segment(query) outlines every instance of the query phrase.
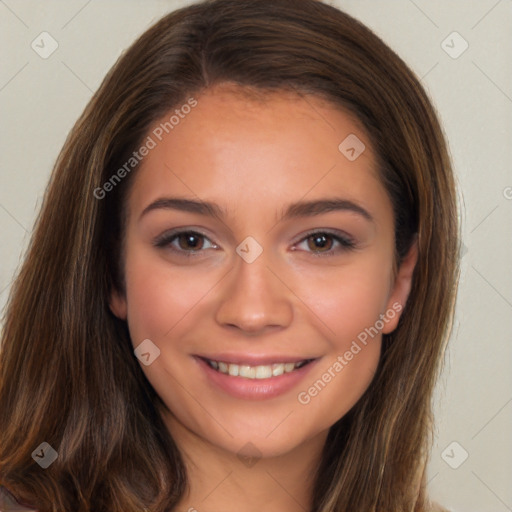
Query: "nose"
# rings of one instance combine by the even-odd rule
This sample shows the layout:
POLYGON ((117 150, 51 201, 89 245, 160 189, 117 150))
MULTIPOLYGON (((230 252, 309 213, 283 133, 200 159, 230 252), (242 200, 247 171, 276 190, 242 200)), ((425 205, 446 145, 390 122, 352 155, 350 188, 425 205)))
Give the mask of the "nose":
POLYGON ((233 271, 229 272, 220 296, 219 306, 216 311, 216 321, 223 327, 240 330, 249 335, 260 335, 268 331, 288 327, 293 319, 293 305, 292 300, 293 294, 286 284, 286 280, 273 268, 269 267, 265 251, 252 263, 248 263, 236 255, 233 271))

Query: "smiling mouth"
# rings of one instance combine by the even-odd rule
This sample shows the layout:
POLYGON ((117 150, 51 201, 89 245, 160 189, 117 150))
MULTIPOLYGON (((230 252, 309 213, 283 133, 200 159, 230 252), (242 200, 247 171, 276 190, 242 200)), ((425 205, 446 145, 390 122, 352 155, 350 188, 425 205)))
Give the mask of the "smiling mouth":
POLYGON ((239 364, 227 363, 227 362, 204 359, 209 366, 220 373, 236 377, 241 377, 249 379, 266 379, 279 376, 287 373, 291 373, 296 370, 305 366, 315 359, 308 359, 293 363, 276 363, 269 365, 260 365, 254 366, 239 364))

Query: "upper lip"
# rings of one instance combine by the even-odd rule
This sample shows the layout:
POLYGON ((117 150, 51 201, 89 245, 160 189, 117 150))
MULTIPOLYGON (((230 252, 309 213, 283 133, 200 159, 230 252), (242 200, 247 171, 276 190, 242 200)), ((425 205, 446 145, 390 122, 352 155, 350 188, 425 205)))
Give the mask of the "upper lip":
POLYGON ((302 361, 316 359, 316 357, 302 357, 304 356, 297 357, 285 355, 265 355, 247 354, 225 353, 218 353, 220 354, 202 355, 196 356, 205 359, 233 364, 252 366, 262 366, 280 363, 297 363, 302 361))

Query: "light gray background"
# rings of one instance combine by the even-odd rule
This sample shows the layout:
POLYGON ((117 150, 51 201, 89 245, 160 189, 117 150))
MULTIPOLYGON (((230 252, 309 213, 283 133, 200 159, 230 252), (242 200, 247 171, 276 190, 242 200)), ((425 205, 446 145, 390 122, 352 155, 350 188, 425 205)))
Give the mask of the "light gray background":
MULTIPOLYGON (((512 259, 512 138, 512 67, 512 1, 416 0, 340 0, 329 2, 362 20, 388 43, 421 78, 440 115, 449 142, 459 184, 465 254, 463 259, 457 313, 446 365, 436 396, 437 426, 435 444, 429 468, 429 491, 434 498, 457 512, 512 512, 512 372, 512 273, 509 266, 512 259), (444 51, 442 43, 458 54, 464 42, 449 35, 456 30, 470 46, 455 60, 444 51), (456 470, 451 467, 460 464, 466 451, 469 456, 456 470)), ((0 165, 0 308, 5 305, 11 281, 25 250, 50 172, 67 134, 112 64, 136 37, 167 12, 191 2, 152 0, 143 2, 87 0, 59 1, 0 0, 0 36, 2 64, 0 74, 1 138, 0 165), (44 30, 58 42, 58 49, 45 60, 30 47, 44 30)))

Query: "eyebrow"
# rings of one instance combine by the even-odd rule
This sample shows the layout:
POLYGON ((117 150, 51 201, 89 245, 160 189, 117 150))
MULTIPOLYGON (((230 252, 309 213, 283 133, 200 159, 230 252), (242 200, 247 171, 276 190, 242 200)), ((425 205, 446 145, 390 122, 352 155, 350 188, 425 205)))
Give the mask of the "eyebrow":
MULTIPOLYGON (((375 222, 373 217, 365 208, 353 201, 335 197, 309 201, 299 201, 288 205, 280 220, 287 220, 298 217, 309 217, 337 211, 346 211, 356 213, 371 222, 375 222)), ((140 215, 139 220, 145 215, 151 211, 160 209, 186 211, 192 213, 214 217, 220 220, 224 219, 226 215, 223 209, 215 203, 185 198, 175 197, 164 197, 156 200, 147 206, 140 215)))

